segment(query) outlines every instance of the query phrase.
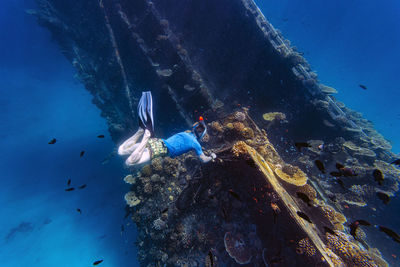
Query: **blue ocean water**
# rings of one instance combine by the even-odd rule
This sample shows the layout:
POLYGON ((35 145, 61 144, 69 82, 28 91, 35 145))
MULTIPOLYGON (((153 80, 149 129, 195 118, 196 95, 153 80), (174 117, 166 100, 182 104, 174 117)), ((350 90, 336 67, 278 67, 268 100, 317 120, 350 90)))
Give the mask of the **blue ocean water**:
POLYGON ((255 0, 260 9, 271 23, 302 52, 314 71, 316 71, 322 83, 335 88, 340 92, 336 95, 338 100, 343 102, 350 108, 363 113, 364 117, 374 123, 377 130, 391 142, 395 153, 400 153, 400 142, 397 135, 400 130, 400 117, 399 70, 398 63, 400 59, 400 1, 390 0, 382 2, 377 1, 349 0, 326 1, 314 0, 281 0, 277 1, 255 0), (367 90, 360 89, 359 84, 367 86, 367 90))
MULTIPOLYGON (((34 18, 26 14, 24 10, 35 7, 33 1, 19 0, 9 0, 0 2, 0 138, 0 174, 2 184, 0 194, 1 213, 0 266, 90 266, 93 261, 104 258, 103 266, 138 266, 134 244, 136 234, 134 226, 124 219, 124 195, 129 189, 122 179, 127 172, 123 167, 122 159, 113 157, 107 165, 100 164, 115 147, 107 133, 107 126, 98 109, 90 103, 91 97, 74 77, 74 70, 61 53, 46 30, 38 26, 34 18), (72 187, 87 184, 86 189, 64 192, 68 178, 72 180, 72 187), (59 140, 53 146, 46 143, 53 138, 59 140), (95 138, 100 134, 106 134, 106 139, 95 138), (78 157, 81 150, 87 151, 83 157, 78 157), (76 208, 82 209, 82 214, 77 213, 76 208), (121 233, 122 223, 125 230, 121 233)), ((397 63, 400 59, 400 25, 398 19, 400 12, 400 3, 395 0, 389 0, 384 2, 353 0, 326 1, 314 0, 282 0, 276 1, 256 0, 261 9, 270 21, 303 52, 322 82, 339 90, 337 98, 375 123, 377 129, 392 142, 394 152, 400 152, 400 142, 396 140, 400 125, 398 69, 397 63), (369 89, 362 90, 358 84, 365 84, 369 89)))
POLYGON ((0 31, 1 35, 0 50, 0 145, 1 149, 0 160, 1 185, 0 192, 0 266, 91 266, 94 261, 104 259, 102 266, 137 266, 135 244, 136 230, 129 218, 124 219, 124 194, 130 189, 122 180, 127 171, 122 168, 124 162, 118 157, 112 158, 108 164, 100 164, 115 147, 108 134, 105 120, 100 117, 100 112, 91 102, 91 96, 74 77, 74 69, 64 57, 46 29, 40 27, 32 16, 26 14, 24 10, 35 7, 33 1, 15 0, 0 1, 0 31), (69 192, 64 191, 70 178, 72 187, 88 184, 86 188, 69 192), (58 141, 53 145, 47 144, 53 137, 58 141), (100 134, 105 134, 104 140, 96 137, 100 134), (79 156, 81 150, 85 150, 84 157, 79 156), (77 208, 82 210, 82 214, 78 213, 77 208), (122 223, 125 229, 121 233, 122 223))

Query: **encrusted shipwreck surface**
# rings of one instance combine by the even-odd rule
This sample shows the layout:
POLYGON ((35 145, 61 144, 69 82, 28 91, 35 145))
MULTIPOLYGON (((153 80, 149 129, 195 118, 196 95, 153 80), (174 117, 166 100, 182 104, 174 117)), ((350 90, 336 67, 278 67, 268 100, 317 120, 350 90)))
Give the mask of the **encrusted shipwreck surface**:
POLYGON ((335 89, 321 84, 305 59, 264 17, 252 0, 133 0, 37 0, 38 9, 29 11, 37 17, 40 24, 48 28, 64 54, 76 69, 78 78, 93 95, 93 103, 100 108, 102 116, 107 120, 112 138, 117 143, 134 132, 137 126, 136 105, 143 89, 153 92, 157 137, 164 137, 184 129, 202 114, 209 126, 210 136, 205 148, 218 151, 221 161, 202 166, 193 155, 155 160, 139 172, 124 178, 133 188, 125 198, 139 230, 139 258, 143 266, 166 263, 172 266, 233 265, 248 262, 261 265, 300 266, 311 262, 332 265, 363 266, 384 266, 377 249, 367 248, 376 245, 389 262, 392 251, 390 246, 378 246, 387 241, 384 235, 378 235, 373 227, 358 229, 358 240, 348 238, 349 223, 360 218, 374 218, 373 224, 387 224, 394 205, 384 205, 377 196, 378 192, 394 198, 398 188, 399 169, 389 163, 395 158, 390 145, 361 114, 348 108, 334 97, 335 89), (379 183, 373 178, 378 169, 385 178, 379 183), (312 223, 298 216, 298 210, 307 215, 312 223), (307 205, 301 201, 298 194, 311 200, 307 205), (335 234, 327 233, 323 226, 332 228, 335 234), (306 147, 296 146, 295 142, 308 143, 306 147), (324 167, 316 168, 316 161, 324 167))
MULTIPOLYGON (((128 200, 133 221, 138 225, 139 235, 137 243, 139 248, 139 259, 143 266, 156 266, 165 264, 173 266, 205 266, 212 258, 213 266, 231 266, 250 263, 254 266, 276 265, 285 266, 313 266, 318 263, 324 266, 381 266, 384 261, 377 252, 368 250, 346 233, 344 226, 346 220, 345 216, 326 203, 308 182, 307 177, 303 172, 301 185, 294 183, 286 178, 282 179, 276 171, 286 164, 269 141, 264 131, 260 130, 248 116, 247 110, 240 110, 234 114, 209 123, 210 132, 205 147, 218 153, 219 159, 215 163, 201 164, 194 154, 188 154, 175 159, 165 158, 157 158, 134 175, 136 182, 132 184, 127 200, 133 195, 141 202, 133 207, 128 200), (309 195, 310 203, 306 204, 296 196, 297 191, 309 195), (299 212, 307 214, 308 220, 299 216, 299 212), (323 227, 330 227, 333 233, 328 233, 323 227), (245 120, 237 121, 244 116, 245 120)), ((296 180, 298 175, 297 171, 287 175, 296 180)))

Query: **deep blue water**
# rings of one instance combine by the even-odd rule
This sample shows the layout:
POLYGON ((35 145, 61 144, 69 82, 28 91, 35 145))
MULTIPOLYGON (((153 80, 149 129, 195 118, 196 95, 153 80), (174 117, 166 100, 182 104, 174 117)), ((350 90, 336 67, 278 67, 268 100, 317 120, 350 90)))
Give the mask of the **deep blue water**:
POLYGON ((74 70, 51 39, 47 30, 38 26, 34 18, 24 13, 25 9, 34 7, 33 2, 20 0, 12 1, 0 1, 0 31, 1 35, 0 50, 0 145, 1 149, 0 160, 1 185, 0 192, 0 266, 14 267, 21 266, 90 266, 95 260, 104 259, 102 266, 138 266, 134 243, 136 234, 134 225, 127 226, 129 219, 124 219, 124 195, 130 188, 122 181, 127 171, 122 168, 123 162, 118 158, 112 158, 108 164, 100 164, 115 147, 108 134, 106 124, 99 111, 91 102, 91 96, 74 77, 74 70), (68 179, 72 180, 71 185, 76 187, 83 184, 88 184, 85 189, 68 192, 64 191, 68 179), (46 144, 53 138, 59 140, 53 145, 46 144), (104 140, 96 137, 100 134, 105 134, 104 140), (81 150, 87 151, 83 157, 79 156, 81 150), (125 224, 125 231, 121 233, 121 224, 125 224), (82 215, 77 212, 77 208, 82 209, 82 215))
POLYGON ((313 70, 316 71, 322 83, 336 88, 340 93, 335 96, 349 107, 364 114, 364 117, 374 122, 376 129, 391 142, 395 153, 400 153, 400 142, 397 135, 400 130, 400 85, 399 81, 400 43, 400 2, 396 0, 379 1, 365 0, 339 0, 331 1, 309 0, 255 0, 266 17, 291 43, 304 53, 313 70), (358 84, 366 85, 368 89, 363 91, 358 84))
MULTIPOLYGON (((98 109, 90 103, 91 97, 74 77, 74 71, 45 30, 37 25, 35 19, 25 14, 23 10, 35 7, 30 0, 2 0, 0 4, 0 148, 0 175, 1 179, 0 196, 0 266, 89 266, 94 260, 105 259, 101 266, 136 266, 135 227, 124 219, 124 194, 129 188, 122 180, 127 171, 122 168, 124 162, 119 158, 114 158, 106 165, 100 163, 115 147, 107 133, 107 126, 98 109), (72 187, 87 183, 87 188, 70 192, 64 192, 68 178, 72 180, 72 187), (46 144, 52 137, 58 140, 54 146, 46 144), (78 157, 81 150, 87 151, 83 158, 78 157), (106 134, 106 139, 95 138, 99 134, 106 134), (125 224, 125 230, 121 235, 121 224, 125 224), (76 208, 82 209, 82 214, 77 213, 76 208)), ((337 97, 349 107, 362 112, 366 118, 372 120, 380 132, 391 141, 397 154, 400 150, 400 143, 397 139, 397 133, 400 129, 399 85, 398 76, 400 57, 400 3, 396 0, 378 1, 344 0, 332 1, 310 0, 256 0, 266 17, 296 46, 303 52, 322 82, 337 89, 339 93, 337 97), (369 88, 363 91, 357 84, 364 84, 369 88)))

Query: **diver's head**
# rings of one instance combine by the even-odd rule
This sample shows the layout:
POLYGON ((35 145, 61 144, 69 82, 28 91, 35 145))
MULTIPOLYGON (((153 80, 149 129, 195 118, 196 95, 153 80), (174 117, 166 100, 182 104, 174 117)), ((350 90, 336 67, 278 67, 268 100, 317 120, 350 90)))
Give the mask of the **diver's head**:
POLYGON ((193 133, 200 142, 206 134, 207 132, 207 127, 204 121, 203 117, 200 116, 199 119, 199 121, 193 124, 192 131, 193 133))

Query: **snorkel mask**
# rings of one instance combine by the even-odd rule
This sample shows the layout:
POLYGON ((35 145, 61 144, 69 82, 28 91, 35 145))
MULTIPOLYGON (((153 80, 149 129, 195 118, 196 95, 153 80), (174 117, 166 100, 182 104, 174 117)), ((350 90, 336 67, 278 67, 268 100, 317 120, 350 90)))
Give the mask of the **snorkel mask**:
POLYGON ((207 127, 202 116, 200 116, 199 119, 199 121, 194 124, 193 123, 192 131, 195 135, 196 137, 199 141, 204 137, 207 132, 207 127), (204 129, 200 134, 197 130, 197 129, 200 125, 203 126, 204 129))

